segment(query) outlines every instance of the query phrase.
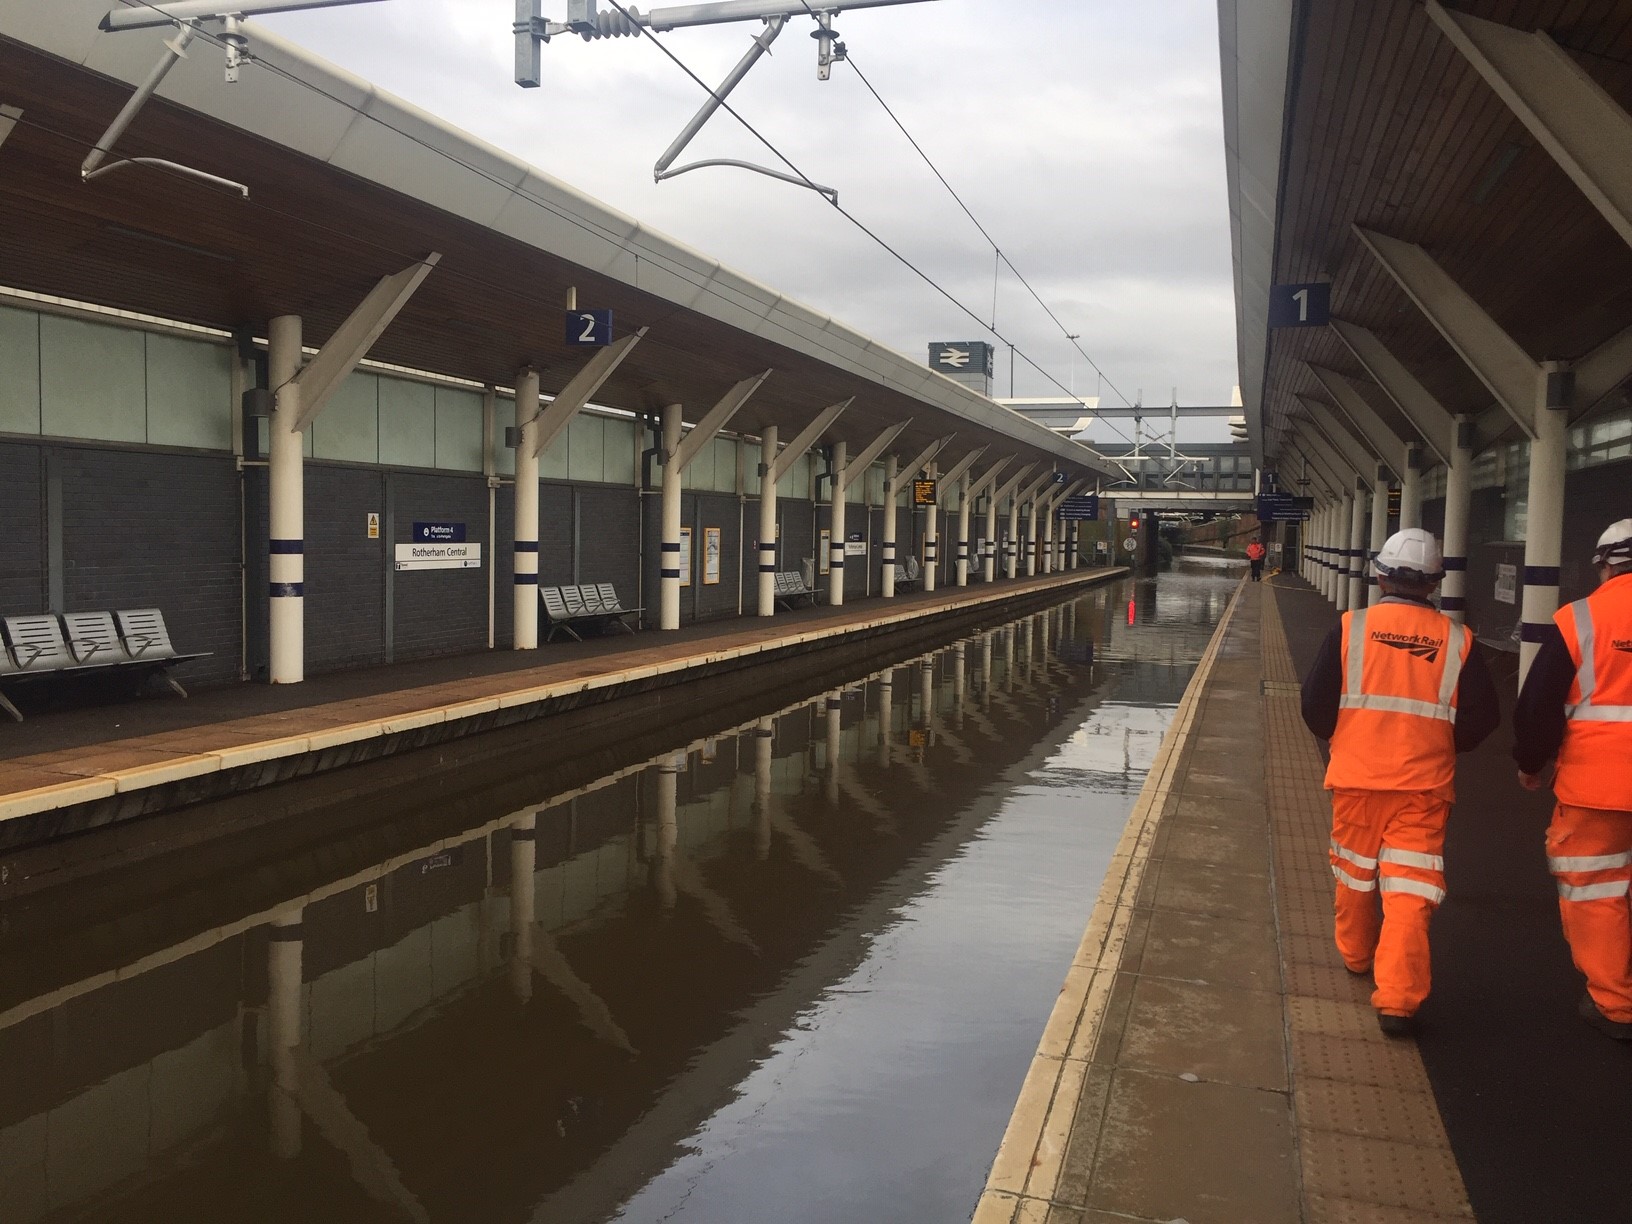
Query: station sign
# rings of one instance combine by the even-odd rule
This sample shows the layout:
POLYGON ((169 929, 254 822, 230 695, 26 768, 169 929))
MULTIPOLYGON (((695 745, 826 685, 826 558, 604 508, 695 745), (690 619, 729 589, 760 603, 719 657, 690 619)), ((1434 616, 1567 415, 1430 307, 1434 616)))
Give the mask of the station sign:
POLYGON ((1058 516, 1061 520, 1099 521, 1099 498, 1097 494, 1088 494, 1064 498, 1061 503, 1058 516))
POLYGON ((968 342, 933 342, 929 347, 929 363, 931 369, 948 374, 974 374, 992 377, 994 365, 994 349, 989 343, 981 341, 968 342))
POLYGON ((937 481, 933 479, 914 479, 913 484, 913 506, 937 506, 937 481))
POLYGON ((1402 490, 1398 487, 1391 487, 1388 494, 1387 511, 1388 516, 1397 518, 1400 514, 1402 501, 1402 490))
POLYGON ((411 540, 418 543, 463 543, 466 539, 466 524, 459 522, 422 522, 416 521, 412 523, 411 540))
POLYGON ((1276 472, 1271 470, 1261 470, 1259 474, 1259 492, 1265 494, 1274 494, 1279 492, 1278 476, 1276 472))
POLYGON ((1256 513, 1260 522, 1303 522, 1308 520, 1313 509, 1313 498, 1280 493, 1270 494, 1260 493, 1257 498, 1256 513))
POLYGON ((612 343, 613 313, 611 309, 571 310, 566 313, 565 330, 565 341, 568 346, 579 347, 604 347, 612 343))
POLYGON ((1271 287, 1269 298, 1269 324, 1270 328, 1317 326, 1325 326, 1330 321, 1330 282, 1307 283, 1275 285, 1271 287))
POLYGON ((395 546, 395 569, 399 571, 437 569, 480 569, 482 564, 480 543, 400 543, 395 546))

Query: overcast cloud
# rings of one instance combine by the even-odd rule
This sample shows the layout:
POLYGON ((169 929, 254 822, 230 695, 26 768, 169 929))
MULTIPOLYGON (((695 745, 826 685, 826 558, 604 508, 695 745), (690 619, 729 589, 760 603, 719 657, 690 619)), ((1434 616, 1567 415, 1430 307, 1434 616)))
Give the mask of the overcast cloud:
MULTIPOLYGON (((1214 0, 931 0, 841 15, 835 22, 855 61, 1020 270, 1123 394, 1165 407, 1175 386, 1183 404, 1225 403, 1237 377, 1214 0)), ((645 39, 558 39, 544 48, 544 87, 525 91, 513 84, 512 0, 389 0, 346 9, 277 15, 262 20, 324 56, 722 261, 922 361, 930 340, 990 339, 989 333, 884 252, 812 192, 733 169, 708 169, 654 185, 651 166, 701 102, 702 91, 645 39)), ((811 179, 837 187, 844 206, 988 323, 994 300, 993 251, 848 67, 837 64, 831 82, 816 81, 810 19, 796 19, 731 99, 733 105, 811 179)), ((996 281, 996 328, 1062 383, 1072 382, 1072 348, 1007 269, 996 281)), ((660 35, 706 82, 718 84, 759 26, 741 23, 660 35)), ((723 111, 694 142, 685 157, 726 156, 768 162, 772 156, 723 111)), ((1018 361, 1014 387, 1021 396, 1062 393, 1018 361)), ((1095 394, 1096 374, 1075 360, 1076 392, 1095 394)), ((999 356, 997 394, 1009 392, 1007 353, 999 356)), ((567 0, 544 0, 545 16, 563 18, 567 0)))

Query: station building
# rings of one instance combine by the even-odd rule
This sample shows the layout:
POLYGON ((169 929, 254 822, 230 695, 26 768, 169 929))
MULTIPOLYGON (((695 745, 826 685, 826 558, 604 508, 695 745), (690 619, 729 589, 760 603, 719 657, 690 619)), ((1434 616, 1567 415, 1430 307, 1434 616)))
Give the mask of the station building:
POLYGON ((652 629, 770 611, 773 573, 792 570, 837 601, 891 594, 898 563, 943 586, 1074 564, 1051 509, 1107 471, 1093 452, 658 233, 247 22, 247 60, 236 83, 226 83, 220 22, 103 31, 107 0, 0 0, 0 522, 0 614, 159 606, 179 647, 211 654, 188 667, 195 682, 299 681, 305 674, 491 648, 531 648, 547 637, 539 585, 609 583, 652 629), (907 495, 911 476, 938 477, 937 506, 915 512, 907 495), (161 82, 121 131, 108 126, 153 76, 161 82), (422 562, 416 544, 457 544, 422 562))

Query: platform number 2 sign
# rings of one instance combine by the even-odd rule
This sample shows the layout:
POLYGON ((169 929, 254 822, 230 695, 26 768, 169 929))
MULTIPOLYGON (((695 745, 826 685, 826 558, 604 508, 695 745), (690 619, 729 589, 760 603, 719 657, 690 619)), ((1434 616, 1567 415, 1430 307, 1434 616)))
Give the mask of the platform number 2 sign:
POLYGON ((573 310, 566 313, 565 341, 569 346, 586 347, 604 347, 612 343, 612 311, 608 309, 594 310, 573 310))

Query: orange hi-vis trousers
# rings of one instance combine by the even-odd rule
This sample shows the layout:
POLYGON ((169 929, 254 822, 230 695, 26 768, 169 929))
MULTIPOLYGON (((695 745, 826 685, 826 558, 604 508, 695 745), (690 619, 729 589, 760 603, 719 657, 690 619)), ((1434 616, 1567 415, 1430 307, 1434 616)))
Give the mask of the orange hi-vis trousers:
POLYGON ((1588 993, 1605 1017, 1618 1022, 1632 1022, 1632 903, 1627 895, 1632 874, 1632 812, 1575 807, 1559 803, 1546 834, 1547 861, 1558 887, 1562 925, 1576 967, 1586 976, 1588 993))
POLYGON ((1413 1015, 1429 992, 1431 975, 1428 929, 1433 912, 1445 895, 1442 850, 1450 802, 1428 792, 1333 790, 1333 824, 1330 857, 1336 882, 1335 929, 1336 945, 1347 966, 1358 973, 1371 967, 1376 985, 1370 1002, 1377 1011, 1398 1015, 1413 1015))

